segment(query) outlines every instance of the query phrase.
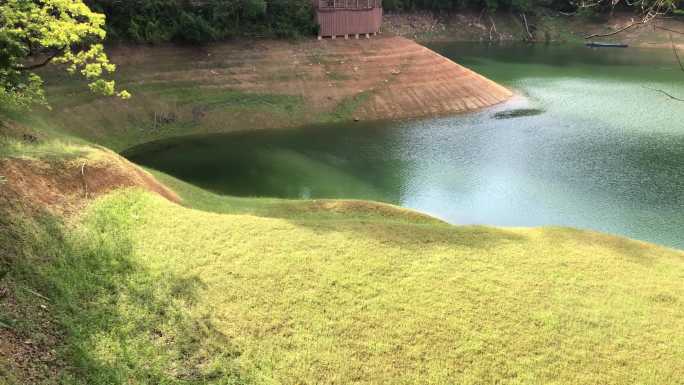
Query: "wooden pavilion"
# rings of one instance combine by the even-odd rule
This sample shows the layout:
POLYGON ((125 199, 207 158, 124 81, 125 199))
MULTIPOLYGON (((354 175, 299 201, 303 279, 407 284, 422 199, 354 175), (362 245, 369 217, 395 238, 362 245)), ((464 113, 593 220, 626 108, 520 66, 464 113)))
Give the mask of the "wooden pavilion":
POLYGON ((379 32, 382 20, 382 4, 381 0, 312 0, 314 5, 315 19, 316 23, 320 26, 318 36, 318 38, 327 37, 335 38, 339 36, 346 38, 353 36, 357 38, 361 35, 367 38, 379 32))

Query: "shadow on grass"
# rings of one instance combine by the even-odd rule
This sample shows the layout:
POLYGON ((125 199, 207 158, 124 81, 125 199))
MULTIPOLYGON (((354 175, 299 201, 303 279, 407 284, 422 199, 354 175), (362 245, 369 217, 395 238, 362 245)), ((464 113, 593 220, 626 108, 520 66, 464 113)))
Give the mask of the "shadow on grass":
POLYGON ((339 232, 353 233, 358 239, 371 238, 384 243, 394 243, 408 247, 422 247, 428 244, 460 245, 466 247, 482 249, 495 246, 501 242, 523 241, 527 238, 520 233, 510 230, 480 226, 459 226, 451 225, 437 218, 412 210, 388 204, 370 201, 325 199, 307 200, 293 200, 269 198, 244 198, 219 195, 202 189, 194 185, 158 171, 148 169, 156 178, 179 194, 187 207, 213 213, 236 215, 251 215, 260 217, 284 219, 297 226, 306 228, 315 233, 323 236, 328 233, 339 232))
MULTIPOLYGON (((560 242, 572 242, 581 244, 587 246, 592 245, 613 250, 615 254, 620 256, 627 261, 644 266, 653 266, 659 258, 658 253, 654 253, 654 248, 666 250, 665 247, 630 239, 615 235, 573 228, 567 227, 550 227, 544 229, 544 236, 547 242, 559 243, 560 242)), ((680 255, 684 258, 684 252, 680 255)))
MULTIPOLYGON (((240 384, 246 382, 240 377, 237 362, 239 353, 228 338, 214 327, 209 316, 193 312, 193 306, 204 285, 197 276, 180 277, 165 273, 149 271, 134 260, 134 247, 127 233, 129 218, 113 208, 95 209, 76 229, 69 229, 51 214, 3 209, 0 201, 0 244, 10 245, 0 257, 0 267, 10 285, 0 285, 14 288, 13 298, 17 306, 0 309, 0 315, 16 321, 16 333, 22 338, 38 341, 42 332, 40 325, 47 317, 53 320, 59 336, 55 346, 45 346, 41 349, 55 350, 58 378, 50 378, 47 383, 74 384, 240 384), (21 315, 39 311, 36 294, 44 298, 49 313, 41 317, 18 319, 21 315)), ((9 367, 20 368, 20 364, 10 362, 9 367)))
POLYGON ((355 238, 362 239, 372 239, 381 243, 397 245, 403 248, 412 248, 421 249, 425 247, 438 245, 443 246, 477 249, 485 249, 494 248, 502 243, 511 242, 521 242, 528 240, 526 236, 511 230, 482 226, 460 226, 437 222, 420 222, 369 219, 353 219, 349 220, 329 220, 325 221, 289 220, 295 225, 308 228, 315 233, 322 236, 332 232, 343 232, 352 233, 355 238))

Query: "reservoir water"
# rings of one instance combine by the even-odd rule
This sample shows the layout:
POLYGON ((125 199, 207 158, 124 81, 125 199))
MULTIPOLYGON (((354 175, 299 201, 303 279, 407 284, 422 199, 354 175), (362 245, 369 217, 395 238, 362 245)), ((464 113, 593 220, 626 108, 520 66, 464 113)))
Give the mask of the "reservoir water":
POLYGON ((240 133, 180 138, 147 145, 127 153, 132 160, 222 194, 292 198, 358 198, 388 202, 422 211, 456 224, 482 224, 502 226, 533 226, 558 225, 597 230, 684 249, 684 103, 667 95, 684 99, 684 75, 669 49, 590 49, 578 46, 489 46, 463 43, 432 45, 434 50, 509 87, 519 94, 509 102, 473 114, 399 122, 329 124, 295 129, 246 131, 240 133))

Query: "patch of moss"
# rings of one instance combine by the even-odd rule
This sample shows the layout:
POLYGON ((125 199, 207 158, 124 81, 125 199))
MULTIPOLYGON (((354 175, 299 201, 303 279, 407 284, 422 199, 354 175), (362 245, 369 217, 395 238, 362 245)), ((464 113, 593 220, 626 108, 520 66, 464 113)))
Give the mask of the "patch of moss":
POLYGON ((354 119, 354 114, 358 109, 362 105, 372 96, 373 92, 371 91, 364 91, 343 100, 336 106, 334 110, 323 119, 323 121, 339 122, 344 121, 350 121, 354 119))

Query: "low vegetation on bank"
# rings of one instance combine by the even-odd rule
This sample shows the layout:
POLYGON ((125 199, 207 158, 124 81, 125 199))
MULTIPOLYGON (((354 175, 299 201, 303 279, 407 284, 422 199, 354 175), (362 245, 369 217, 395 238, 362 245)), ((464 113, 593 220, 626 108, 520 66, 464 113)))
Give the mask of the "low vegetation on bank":
MULTIPOLYGON (((563 228, 515 229, 452 226, 416 213, 386 205, 357 201, 302 201, 222 197, 158 173, 156 177, 181 195, 183 207, 144 190, 121 190, 102 196, 69 216, 18 200, 2 200, 1 241, 6 247, 2 260, 0 331, 5 356, 0 377, 11 384, 32 383, 103 384, 130 382, 143 384, 336 383, 487 383, 506 380, 512 383, 675 383, 684 374, 677 358, 684 355, 681 329, 683 253, 603 234, 563 228)), ((68 166, 54 159, 51 167, 68 166)), ((3 198, 13 189, 5 184, 3 198)))

